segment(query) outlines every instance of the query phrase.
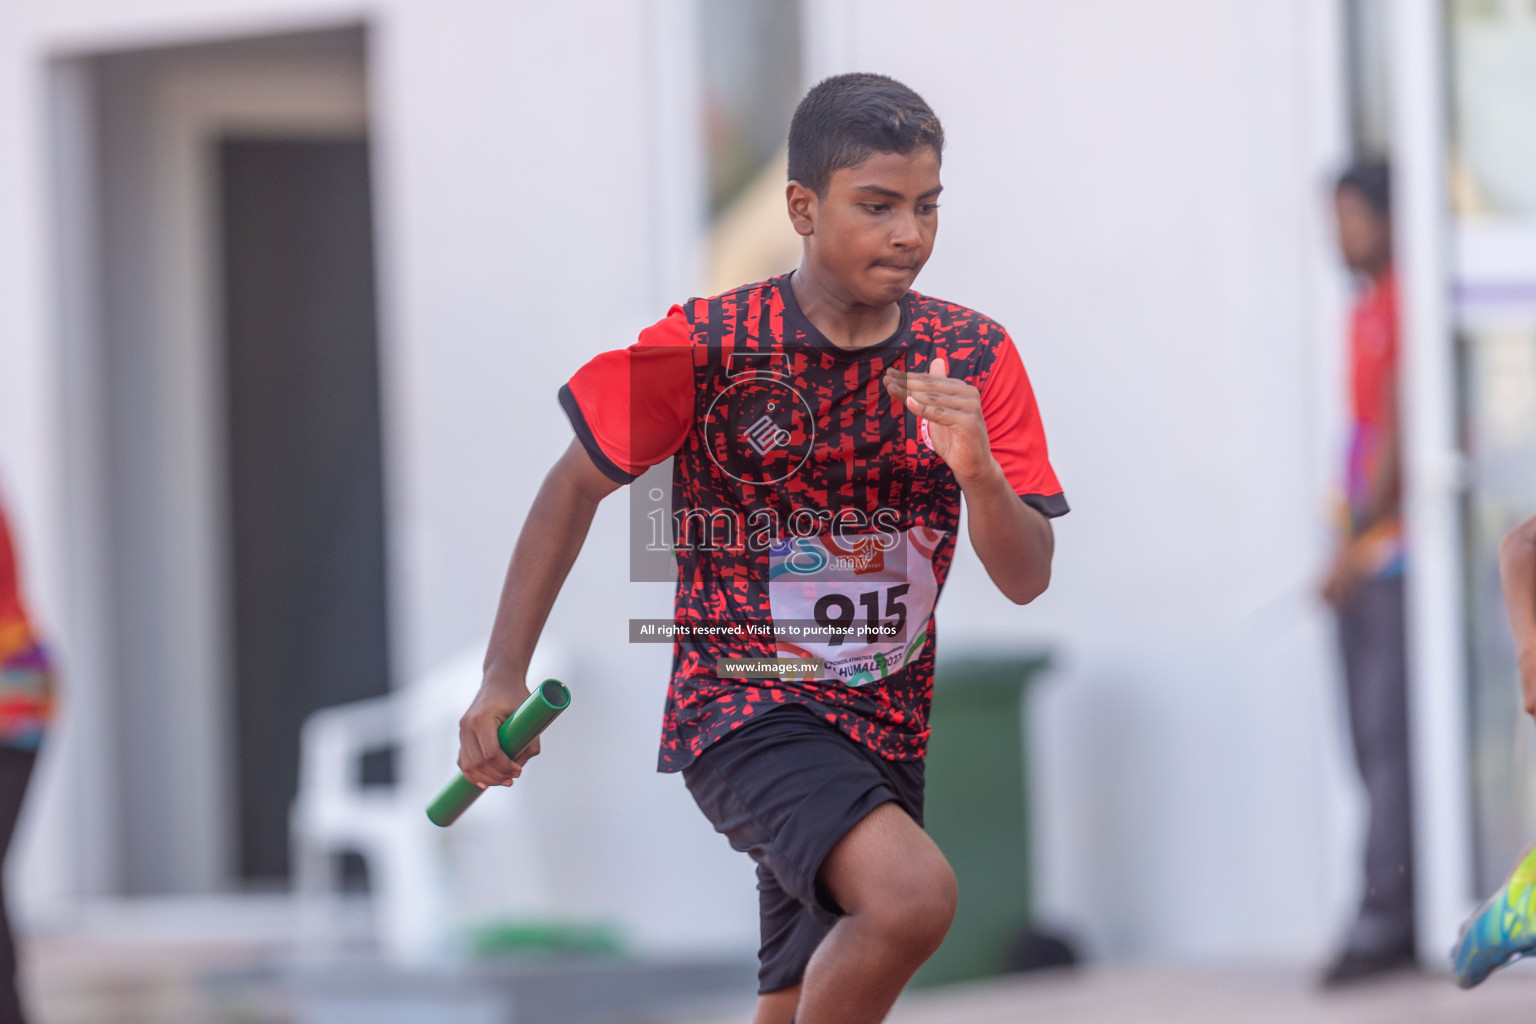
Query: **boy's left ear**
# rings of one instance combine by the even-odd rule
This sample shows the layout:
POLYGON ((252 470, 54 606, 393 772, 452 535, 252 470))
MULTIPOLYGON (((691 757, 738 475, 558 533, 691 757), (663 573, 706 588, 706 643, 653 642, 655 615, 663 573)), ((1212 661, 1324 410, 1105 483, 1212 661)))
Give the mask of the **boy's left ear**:
POLYGON ((794 229, 799 235, 808 237, 814 233, 815 216, 818 200, 814 192, 796 181, 789 181, 786 191, 786 199, 789 216, 794 229))

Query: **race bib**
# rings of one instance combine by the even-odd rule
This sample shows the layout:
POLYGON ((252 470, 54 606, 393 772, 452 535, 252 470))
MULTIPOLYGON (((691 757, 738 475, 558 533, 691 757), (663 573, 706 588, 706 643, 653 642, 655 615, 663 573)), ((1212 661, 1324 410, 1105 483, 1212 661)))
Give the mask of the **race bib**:
POLYGON ((924 526, 900 533, 778 538, 770 547, 769 590, 779 658, 824 658, 825 669, 821 677, 858 687, 883 680, 908 665, 921 650, 927 638, 926 626, 936 603, 938 590, 932 558, 945 534, 924 526))

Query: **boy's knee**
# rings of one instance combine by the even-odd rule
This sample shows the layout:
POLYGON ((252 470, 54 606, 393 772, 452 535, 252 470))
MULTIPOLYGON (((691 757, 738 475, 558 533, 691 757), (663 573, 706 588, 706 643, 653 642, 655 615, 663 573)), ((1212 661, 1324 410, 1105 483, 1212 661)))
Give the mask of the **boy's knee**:
POLYGON ((876 809, 839 843, 823 866, 820 878, 840 905, 881 936, 882 941, 899 948, 920 962, 935 950, 946 935, 956 910, 959 894, 953 870, 937 846, 906 813, 891 802, 876 809))
POLYGON ((893 884, 864 910, 889 938, 924 958, 937 949, 947 933, 955 915, 958 901, 958 889, 954 873, 946 861, 941 859, 908 877, 892 880, 893 884))

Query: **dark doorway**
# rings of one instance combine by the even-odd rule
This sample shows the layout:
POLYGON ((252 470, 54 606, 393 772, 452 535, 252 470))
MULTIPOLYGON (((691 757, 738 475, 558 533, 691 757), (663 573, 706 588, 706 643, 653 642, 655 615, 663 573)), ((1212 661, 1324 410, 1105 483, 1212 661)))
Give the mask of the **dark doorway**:
POLYGON ((232 543, 239 873, 248 882, 282 881, 288 876, 288 811, 297 787, 300 726, 309 713, 322 707, 384 693, 389 689, 384 522, 372 220, 368 144, 363 140, 229 138, 219 146, 232 543))

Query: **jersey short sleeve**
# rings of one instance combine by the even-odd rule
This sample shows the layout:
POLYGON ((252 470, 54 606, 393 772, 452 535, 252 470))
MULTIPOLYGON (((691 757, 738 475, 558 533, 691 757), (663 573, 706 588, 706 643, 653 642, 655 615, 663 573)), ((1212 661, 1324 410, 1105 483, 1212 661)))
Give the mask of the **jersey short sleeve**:
POLYGON ((1026 503, 1049 518, 1067 514, 1069 508, 1048 457, 1045 435, 1033 392, 1022 362, 1011 338, 1005 334, 981 391, 981 404, 991 449, 1013 489, 1026 503))
POLYGON ((628 484, 647 469, 670 458, 683 445, 694 422, 691 329, 682 308, 675 305, 664 319, 642 331, 636 343, 624 349, 602 353, 583 365, 560 391, 559 398, 577 436, 596 465, 610 480, 628 484))

